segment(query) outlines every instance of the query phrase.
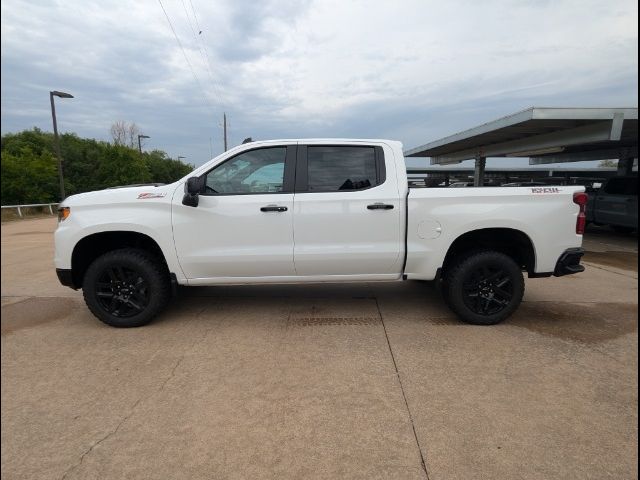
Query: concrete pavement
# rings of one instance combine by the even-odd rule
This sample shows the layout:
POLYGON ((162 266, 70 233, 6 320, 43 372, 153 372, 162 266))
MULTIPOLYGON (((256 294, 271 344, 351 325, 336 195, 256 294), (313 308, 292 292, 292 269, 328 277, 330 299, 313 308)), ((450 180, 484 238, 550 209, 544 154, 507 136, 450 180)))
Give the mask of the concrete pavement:
POLYGON ((633 269, 634 242, 600 235, 586 241, 592 263, 583 275, 527 281, 525 301, 517 314, 501 326, 477 327, 459 323, 448 311, 433 288, 427 283, 187 288, 164 315, 146 328, 122 330, 106 327, 90 315, 78 293, 57 284, 51 258, 53 219, 12 222, 2 226, 2 478, 355 478, 442 479, 637 478, 637 266, 633 269), (624 252, 619 262, 606 252, 624 252))

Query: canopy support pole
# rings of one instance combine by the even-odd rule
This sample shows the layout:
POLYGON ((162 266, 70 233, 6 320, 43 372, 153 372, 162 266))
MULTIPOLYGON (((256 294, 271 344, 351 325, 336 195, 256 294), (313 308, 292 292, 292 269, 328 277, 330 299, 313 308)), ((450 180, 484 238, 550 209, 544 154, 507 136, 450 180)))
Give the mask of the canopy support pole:
POLYGON ((634 162, 634 157, 627 157, 621 156, 618 161, 617 170, 617 174, 620 176, 631 176, 634 162))
POLYGON ((483 186, 484 184, 484 179, 486 163, 486 157, 479 155, 481 154, 476 154, 475 159, 474 182, 474 187, 483 186))

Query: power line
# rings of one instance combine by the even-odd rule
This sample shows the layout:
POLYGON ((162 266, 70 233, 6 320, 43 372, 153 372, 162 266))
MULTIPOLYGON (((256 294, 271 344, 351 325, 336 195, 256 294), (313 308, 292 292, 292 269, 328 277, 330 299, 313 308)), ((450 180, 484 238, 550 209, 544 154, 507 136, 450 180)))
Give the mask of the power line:
POLYGON ((188 13, 184 0, 181 0, 182 5, 186 16, 188 21, 188 23, 194 37, 196 37, 196 34, 192 24, 191 19, 188 13))
POLYGON ((193 5, 192 0, 189 0, 194 16, 195 23, 198 30, 200 32, 202 31, 199 25, 199 23, 197 19, 197 14, 196 16, 195 10, 193 5))
MULTIPOLYGON (((181 0, 189 25, 196 44, 200 43, 199 49, 200 53, 204 60, 210 77, 212 81, 213 88, 219 103, 223 110, 224 103, 220 94, 221 89, 219 84, 214 75, 207 47, 202 35, 203 32, 200 26, 195 8, 193 4, 192 0, 189 0, 191 9, 198 33, 197 36, 192 24, 191 19, 186 7, 184 0, 181 0)), ((163 10, 178 42, 181 45, 166 12, 163 6, 163 10)), ((182 49, 185 56, 186 56, 184 49, 182 49)), ((226 132, 225 134, 225 144, 226 142, 226 132)), ((210 143, 210 148, 212 151, 212 146, 210 143)), ((194 77, 197 77, 194 72, 194 77)))
POLYGON ((202 35, 203 31, 199 24, 195 8, 193 4, 192 0, 189 0, 190 5, 198 32, 198 37, 203 48, 204 49, 206 61, 209 73, 212 79, 215 91, 221 104, 225 104, 221 97, 220 93, 221 89, 220 85, 213 74, 213 70, 210 59, 209 53, 202 35))
POLYGON ((198 27, 198 35, 195 31, 184 0, 181 0, 182 6, 195 42, 198 47, 199 52, 208 72, 216 96, 218 100, 219 106, 223 109, 223 102, 219 92, 219 89, 216 83, 216 80, 213 74, 210 62, 203 49, 204 44, 201 37, 202 31, 200 30, 192 3, 191 4, 192 9, 197 29, 198 27))
POLYGON ((158 1, 161 7, 168 22, 172 32, 178 44, 189 67, 193 75, 195 80, 202 92, 205 100, 208 103, 212 110, 215 110, 209 99, 190 61, 189 60, 184 48, 175 30, 168 14, 161 0, 158 1))

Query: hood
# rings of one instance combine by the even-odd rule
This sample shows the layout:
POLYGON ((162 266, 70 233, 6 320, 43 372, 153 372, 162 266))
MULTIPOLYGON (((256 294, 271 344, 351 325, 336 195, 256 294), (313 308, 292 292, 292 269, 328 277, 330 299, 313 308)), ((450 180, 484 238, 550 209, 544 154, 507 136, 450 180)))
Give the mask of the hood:
POLYGON ((107 203, 111 204, 116 203, 126 203, 139 200, 142 201, 149 201, 169 199, 178 183, 168 184, 143 184, 112 187, 102 190, 81 193, 67 197, 61 204, 61 206, 72 206, 91 205, 107 203))
POLYGON ((132 188, 133 187, 157 187, 167 185, 163 183, 149 183, 147 184, 134 184, 118 186, 109 187, 106 189, 132 188))

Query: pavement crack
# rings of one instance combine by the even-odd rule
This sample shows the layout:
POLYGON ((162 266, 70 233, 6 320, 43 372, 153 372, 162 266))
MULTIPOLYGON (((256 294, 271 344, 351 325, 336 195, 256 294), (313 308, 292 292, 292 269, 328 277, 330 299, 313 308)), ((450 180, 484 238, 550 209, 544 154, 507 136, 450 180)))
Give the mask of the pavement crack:
MULTIPOLYGON (((613 270, 606 268, 605 268, 599 264, 595 264, 587 261, 582 262, 588 266, 594 268, 618 275, 623 276, 628 278, 637 279, 637 273, 634 275, 630 270, 630 274, 627 274, 620 271, 613 270)), ((621 270, 623 269, 618 269, 621 270)))
MULTIPOLYGON (((170 373, 161 385, 157 392, 159 392, 163 390, 168 382, 173 378, 174 378, 176 370, 180 365, 184 359, 186 355, 185 351, 178 359, 174 365, 170 373)), ((191 348, 196 344, 194 343, 191 348)))
POLYGON ((61 480, 65 480, 70 473, 76 469, 81 466, 86 456, 87 456, 99 445, 117 433, 120 428, 133 414, 135 410, 144 398, 149 398, 148 397, 140 397, 132 406, 129 413, 117 424, 116 428, 111 431, 104 436, 93 444, 86 450, 82 454, 79 461, 68 469, 61 478, 61 480))
POLYGON ((385 337, 389 351, 395 371, 396 378, 397 378, 407 411, 420 457, 421 466, 426 476, 427 480, 429 480, 429 476, 424 455, 418 438, 416 429, 412 414, 410 409, 396 361, 390 342, 387 331, 378 301, 377 297, 374 297, 375 302, 378 314, 384 331, 385 337))
MULTIPOLYGON (((195 340, 193 342, 183 353, 178 359, 174 365, 170 373, 164 381, 160 387, 157 392, 162 391, 170 380, 174 378, 176 370, 181 364, 186 357, 186 355, 194 349, 197 344, 204 342, 206 338, 212 329, 210 328, 206 329, 202 337, 195 340)), ((206 308, 201 308, 196 315, 197 320, 201 315, 206 312, 206 308)))
MULTIPOLYGON (((173 366, 168 376, 162 383, 159 388, 147 395, 142 396, 136 400, 130 409, 129 413, 119 422, 115 428, 93 444, 81 454, 79 461, 68 469, 62 476, 60 480, 65 480, 70 473, 81 466, 84 460, 96 447, 116 434, 124 423, 131 418, 139 404, 143 401, 162 391, 170 380, 175 377, 175 372, 183 361, 189 351, 193 350, 196 344, 205 340, 210 330, 206 330, 202 338, 196 339, 191 345, 178 359, 173 366)), ((198 317, 207 310, 203 309, 195 315, 198 317)))

